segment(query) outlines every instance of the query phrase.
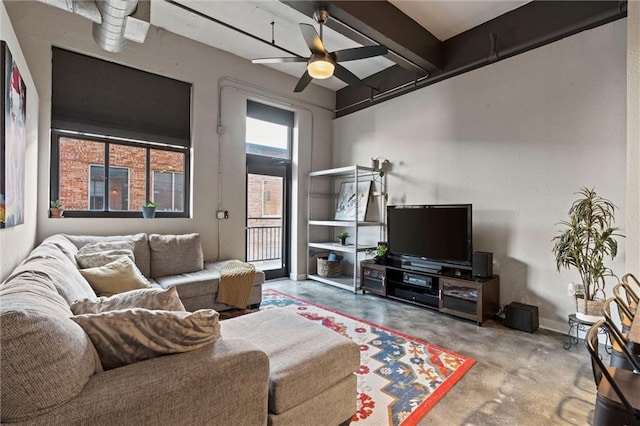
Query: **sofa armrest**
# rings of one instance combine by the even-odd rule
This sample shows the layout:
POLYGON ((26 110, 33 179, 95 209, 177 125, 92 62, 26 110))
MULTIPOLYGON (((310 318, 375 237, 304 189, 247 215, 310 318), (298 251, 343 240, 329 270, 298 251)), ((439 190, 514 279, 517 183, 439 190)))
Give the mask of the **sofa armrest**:
POLYGON ((266 425, 268 410, 269 361, 266 354, 256 346, 243 338, 222 338, 212 344, 192 352, 164 356, 129 365, 93 375, 81 393, 67 403, 29 422, 29 424, 142 425, 204 424, 231 425, 237 424, 266 425))

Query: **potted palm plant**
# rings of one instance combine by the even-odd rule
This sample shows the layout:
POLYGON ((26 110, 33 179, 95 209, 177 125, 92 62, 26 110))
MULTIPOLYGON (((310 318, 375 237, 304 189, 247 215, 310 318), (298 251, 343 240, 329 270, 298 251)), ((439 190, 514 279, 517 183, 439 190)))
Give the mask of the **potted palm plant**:
POLYGON ((159 205, 160 204, 153 201, 148 201, 142 208, 142 212, 143 218, 153 218, 155 217, 156 209, 159 205))
POLYGON ((553 240, 554 244, 553 250, 556 260, 556 265, 558 272, 562 268, 577 270, 581 279, 581 283, 575 291, 576 309, 576 316, 580 319, 591 321, 602 316, 602 307, 604 300, 605 276, 616 276, 611 269, 604 264, 605 258, 610 257, 612 261, 617 254, 617 244, 616 237, 624 237, 614 225, 615 204, 596 194, 595 190, 584 187, 579 191, 580 198, 573 202, 569 210, 569 219, 559 223, 563 228, 553 240))

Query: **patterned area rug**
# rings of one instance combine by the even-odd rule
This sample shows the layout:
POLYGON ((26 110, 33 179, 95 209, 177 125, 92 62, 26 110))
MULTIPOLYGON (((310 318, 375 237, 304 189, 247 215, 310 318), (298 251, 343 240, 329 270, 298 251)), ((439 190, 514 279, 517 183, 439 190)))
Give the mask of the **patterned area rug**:
POLYGON ((360 320, 271 289, 265 289, 263 293, 261 309, 280 307, 294 311, 304 317, 319 323, 351 339, 361 346, 361 365, 357 372, 358 384, 358 410, 352 419, 352 425, 415 425, 475 363, 473 359, 450 352, 438 347, 384 327, 360 320))

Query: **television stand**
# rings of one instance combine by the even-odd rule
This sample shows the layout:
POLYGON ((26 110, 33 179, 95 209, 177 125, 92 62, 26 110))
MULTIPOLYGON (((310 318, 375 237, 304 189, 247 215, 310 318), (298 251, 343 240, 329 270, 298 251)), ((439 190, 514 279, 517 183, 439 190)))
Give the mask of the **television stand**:
POLYGON ((495 275, 490 278, 477 278, 458 270, 443 270, 439 273, 420 270, 411 267, 377 264, 370 260, 360 262, 361 289, 382 296, 410 303, 458 317, 474 321, 479 325, 499 313, 499 276, 495 275))

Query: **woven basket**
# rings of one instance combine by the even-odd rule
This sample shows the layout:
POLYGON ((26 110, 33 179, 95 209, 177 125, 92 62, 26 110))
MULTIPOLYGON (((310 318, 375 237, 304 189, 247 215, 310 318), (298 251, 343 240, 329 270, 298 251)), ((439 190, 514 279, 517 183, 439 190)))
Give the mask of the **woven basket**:
POLYGON ((328 257, 317 257, 317 271, 318 275, 326 277, 339 277, 342 273, 342 261, 328 261, 328 257))
POLYGON ((582 297, 577 296, 575 299, 576 303, 576 311, 583 314, 593 316, 603 316, 603 311, 604 299, 600 299, 586 300, 582 297))

